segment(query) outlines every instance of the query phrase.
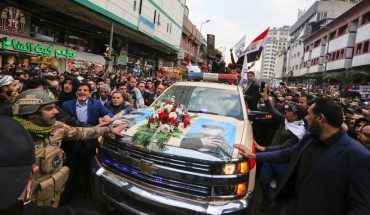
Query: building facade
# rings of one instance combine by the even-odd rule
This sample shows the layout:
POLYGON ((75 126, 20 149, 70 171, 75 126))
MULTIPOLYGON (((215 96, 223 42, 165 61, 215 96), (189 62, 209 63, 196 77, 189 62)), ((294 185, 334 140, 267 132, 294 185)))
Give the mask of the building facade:
POLYGON ((100 67, 107 65, 121 66, 127 68, 134 68, 144 71, 157 69, 163 66, 171 66, 175 63, 180 46, 182 36, 185 5, 185 0, 172 1, 150 0, 103 0, 99 1, 91 0, 59 1, 36 0, 24 1, 19 0, 9 1, 0 1, 3 22, 0 31, 2 39, 6 37, 3 42, 3 49, 0 53, 2 65, 11 62, 15 64, 22 63, 41 63, 45 62, 54 66, 61 72, 69 70, 74 66, 88 67, 92 65, 101 65, 100 67))
POLYGON ((362 2, 353 7, 349 10, 309 37, 304 42, 305 49, 302 70, 307 74, 321 74, 335 72, 345 72, 350 70, 355 71, 366 71, 370 73, 370 1, 362 1, 362 2))
POLYGON ((276 73, 275 69, 277 58, 278 53, 282 51, 286 50, 288 42, 289 32, 289 26, 284 26, 282 27, 274 27, 269 30, 263 50, 261 57, 261 67, 259 75, 260 80, 261 79, 273 79, 273 78, 278 76, 276 73))
POLYGON ((284 76, 289 76, 298 77, 306 75, 306 71, 301 69, 302 67, 304 48, 303 41, 312 34, 317 31, 323 26, 327 24, 332 20, 339 16, 349 9, 355 5, 359 1, 355 1, 347 0, 346 1, 340 0, 329 0, 325 1, 323 0, 321 1, 316 1, 308 10, 303 12, 301 10, 298 15, 298 20, 291 26, 290 31, 290 36, 288 49, 287 53, 286 70, 284 76))

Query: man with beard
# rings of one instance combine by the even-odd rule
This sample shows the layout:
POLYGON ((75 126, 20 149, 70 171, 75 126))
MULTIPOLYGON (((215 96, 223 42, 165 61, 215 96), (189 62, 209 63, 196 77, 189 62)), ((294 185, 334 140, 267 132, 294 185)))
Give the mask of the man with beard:
POLYGON ((7 116, 12 117, 12 100, 17 94, 18 88, 17 84, 13 78, 12 76, 6 75, 4 77, 0 79, 0 115, 4 115, 7 116))
POLYGON ((370 124, 369 122, 365 124, 361 127, 361 128, 358 135, 358 139, 366 148, 370 150, 370 124))
POLYGON ((222 58, 222 55, 220 54, 216 54, 216 56, 215 60, 212 64, 212 65, 211 69, 212 73, 216 73, 223 74, 225 73, 225 67, 226 63, 225 62, 222 58))
POLYGON ((0 135, 2 139, 2 143, 0 145, 0 185, 2 189, 0 193, 0 215, 23 215, 27 214, 42 215, 70 215, 74 214, 85 215, 97 215, 101 213, 86 211, 82 209, 74 209, 70 207, 55 208, 42 206, 37 206, 37 204, 31 200, 34 179, 39 173, 39 166, 34 165, 36 161, 35 156, 35 148, 33 140, 31 136, 21 125, 10 118, 4 116, 0 116, 0 125, 8 125, 0 130, 0 135))
POLYGON ((137 82, 137 78, 134 76, 130 76, 128 79, 127 88, 127 92, 129 92, 132 96, 134 100, 135 101, 133 106, 137 109, 140 108, 144 108, 148 106, 145 106, 144 99, 140 91, 136 86, 137 82))
POLYGON ((76 98, 76 94, 77 88, 80 82, 77 78, 73 77, 66 77, 62 85, 62 89, 59 95, 57 104, 60 108, 64 102, 71 100, 76 98))
POLYGON ((247 85, 244 90, 244 95, 245 101, 248 105, 248 108, 253 111, 257 111, 258 110, 257 106, 259 98, 259 89, 260 87, 255 77, 255 73, 253 72, 247 72, 247 78, 248 82, 247 85))
POLYGON ((40 205, 45 205, 57 207, 59 202, 60 196, 63 190, 69 174, 69 168, 63 165, 63 151, 59 148, 63 139, 74 140, 83 140, 92 139, 108 133, 119 135, 125 125, 114 128, 93 127, 89 128, 72 127, 56 120, 56 116, 59 112, 55 107, 56 100, 50 97, 47 91, 34 89, 25 91, 14 99, 12 108, 15 120, 23 126, 32 136, 35 148, 35 155, 36 161, 34 165, 40 166, 40 172, 34 176, 34 189, 32 197, 33 201, 40 205))
POLYGON ((310 107, 306 117, 309 131, 298 144, 286 149, 271 152, 253 153, 243 145, 235 143, 234 147, 240 150, 240 154, 251 159, 257 159, 255 161, 288 163, 288 168, 282 180, 282 185, 278 190, 276 198, 284 201, 289 202, 287 214, 292 215, 296 214, 303 215, 319 214, 323 215, 336 214, 352 214, 365 215, 370 214, 370 200, 369 196, 370 190, 370 153, 363 145, 351 138, 340 129, 343 122, 342 111, 339 105, 325 98, 318 98, 310 107))

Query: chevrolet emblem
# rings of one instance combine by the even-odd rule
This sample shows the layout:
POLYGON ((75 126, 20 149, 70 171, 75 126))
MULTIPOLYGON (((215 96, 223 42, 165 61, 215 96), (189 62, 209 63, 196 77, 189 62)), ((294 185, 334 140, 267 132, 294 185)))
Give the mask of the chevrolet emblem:
POLYGON ((141 172, 146 173, 151 175, 157 173, 158 169, 157 167, 152 166, 153 164, 153 162, 146 161, 141 159, 133 159, 133 166, 140 170, 141 172))

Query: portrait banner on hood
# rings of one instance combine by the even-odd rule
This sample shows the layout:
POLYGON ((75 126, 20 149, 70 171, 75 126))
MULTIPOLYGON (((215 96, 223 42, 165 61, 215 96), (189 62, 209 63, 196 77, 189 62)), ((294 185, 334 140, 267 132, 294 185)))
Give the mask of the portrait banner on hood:
POLYGON ((203 118, 198 118, 185 135, 180 144, 180 147, 183 148, 192 149, 224 159, 231 159, 234 151, 233 145, 236 140, 236 126, 230 123, 226 122, 203 118))

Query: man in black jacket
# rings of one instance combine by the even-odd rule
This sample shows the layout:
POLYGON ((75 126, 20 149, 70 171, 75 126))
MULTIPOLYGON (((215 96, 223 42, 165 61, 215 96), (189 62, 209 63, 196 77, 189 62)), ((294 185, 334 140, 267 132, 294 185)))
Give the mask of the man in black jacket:
MULTIPOLYGON (((307 113, 302 106, 297 105, 285 106, 285 115, 282 114, 275 109, 272 105, 270 101, 266 90, 260 94, 264 101, 266 110, 273 115, 274 120, 280 123, 272 141, 270 146, 264 147, 256 144, 256 148, 261 151, 273 151, 282 149, 287 148, 299 142, 299 141, 303 136, 306 132, 304 125, 303 119, 307 113)), ((273 201, 270 185, 270 181, 274 178, 276 179, 278 185, 285 172, 287 164, 269 163, 263 163, 259 179, 263 193, 264 200, 260 208, 262 210, 266 210, 273 201)), ((276 214, 279 214, 280 210, 282 209, 283 205, 280 201, 273 203, 276 214)))
POLYGON ((225 67, 226 63, 225 62, 222 58, 222 55, 220 54, 216 54, 216 56, 215 60, 212 64, 212 73, 216 73, 223 74, 225 73, 225 67))
POLYGON ((245 102, 248 104, 248 108, 252 111, 256 111, 258 110, 257 106, 259 98, 259 89, 260 87, 255 77, 255 73, 250 71, 251 72, 247 72, 247 77, 248 81, 247 85, 244 90, 244 92, 245 102))

